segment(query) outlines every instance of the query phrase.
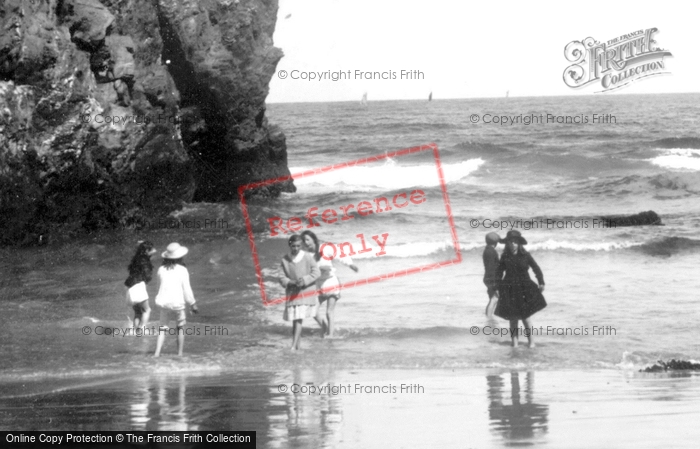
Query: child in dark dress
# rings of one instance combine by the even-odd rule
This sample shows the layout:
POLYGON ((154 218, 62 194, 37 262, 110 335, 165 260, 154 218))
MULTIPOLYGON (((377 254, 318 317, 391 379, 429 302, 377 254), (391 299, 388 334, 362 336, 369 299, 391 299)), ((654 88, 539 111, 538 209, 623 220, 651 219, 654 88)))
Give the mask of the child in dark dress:
POLYGON ((149 306, 146 285, 152 278, 153 265, 150 258, 156 251, 151 242, 147 241, 141 241, 128 267, 129 275, 125 282, 127 290, 126 299, 128 306, 133 309, 134 313, 133 325, 135 329, 145 328, 149 320, 151 310, 149 306))
POLYGON ((493 318, 494 312, 498 299, 496 271, 499 263, 499 256, 496 247, 501 240, 499 235, 494 232, 490 232, 485 236, 486 246, 483 253, 483 260, 485 271, 483 282, 487 287, 487 292, 489 299, 489 301, 486 307, 486 316, 489 318, 493 318))
POLYGON ((505 238, 506 248, 501 257, 496 273, 499 292, 499 300, 494 314, 510 321, 512 344, 515 348, 518 344, 518 320, 522 320, 527 332, 529 347, 534 347, 534 341, 532 333, 532 324, 530 318, 533 314, 545 308, 547 304, 542 294, 545 287, 542 271, 533 258, 522 246, 528 243, 521 235, 519 231, 510 230, 505 238), (531 267, 539 283, 534 283, 531 279, 528 272, 531 267))

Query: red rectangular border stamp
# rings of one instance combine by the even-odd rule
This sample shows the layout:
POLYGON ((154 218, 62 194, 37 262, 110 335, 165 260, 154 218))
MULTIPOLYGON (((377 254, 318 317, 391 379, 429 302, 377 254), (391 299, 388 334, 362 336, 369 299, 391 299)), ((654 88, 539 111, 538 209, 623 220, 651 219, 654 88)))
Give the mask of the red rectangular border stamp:
MULTIPOLYGON (((346 168, 422 152, 432 151, 434 159, 454 250, 454 257, 450 259, 369 277, 365 279, 347 282, 339 287, 344 289, 431 270, 452 265, 461 262, 462 258, 448 194, 437 144, 429 144, 405 149, 318 168, 295 174, 248 184, 240 186, 238 190, 242 212, 244 217, 256 275, 261 294, 263 305, 268 306, 278 304, 286 301, 286 297, 268 298, 260 265, 251 221, 245 197, 245 191, 253 189, 268 186, 273 184, 316 175, 346 168)), ((318 290, 310 289, 296 297, 298 298, 319 294, 318 290)))

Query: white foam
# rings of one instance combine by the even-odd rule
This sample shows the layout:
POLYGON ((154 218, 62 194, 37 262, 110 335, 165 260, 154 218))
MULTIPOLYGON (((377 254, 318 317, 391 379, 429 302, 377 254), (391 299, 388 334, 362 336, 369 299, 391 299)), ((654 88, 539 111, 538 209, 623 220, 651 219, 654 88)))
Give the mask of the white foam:
MULTIPOLYGON (((528 250, 541 251, 567 250, 576 252, 593 251, 602 251, 606 252, 640 246, 644 242, 620 241, 610 241, 588 242, 560 240, 549 239, 541 242, 530 242, 527 247, 528 250)), ((384 258, 389 257, 404 258, 428 256, 443 251, 453 251, 453 244, 451 240, 429 242, 425 241, 394 245, 386 245, 385 254, 380 257, 384 258)), ((365 253, 352 255, 352 259, 373 259, 381 249, 376 245, 366 241, 366 246, 372 250, 365 253)), ((486 244, 482 241, 460 242, 460 251, 482 250, 486 244)))
POLYGON ((548 239, 548 240, 541 242, 532 242, 527 246, 528 250, 554 250, 563 249, 577 251, 610 251, 618 249, 623 249, 641 245, 643 242, 617 241, 589 242, 585 242, 575 241, 577 242, 548 239))
MULTIPOLYGON (((435 163, 408 166, 402 165, 391 159, 387 159, 383 164, 374 163, 337 169, 326 172, 304 176, 299 175, 313 169, 308 167, 291 167, 289 171, 293 173, 295 185, 301 190, 315 185, 327 187, 333 186, 335 190, 360 191, 376 188, 390 190, 405 187, 432 187, 440 185, 437 169, 435 163)), ((446 183, 459 181, 478 169, 484 162, 481 158, 450 164, 442 164, 444 179, 446 183)))
MULTIPOLYGON (((441 242, 415 242, 403 244, 390 245, 386 245, 384 249, 386 254, 378 257, 388 257, 405 258, 425 256, 435 253, 439 251, 453 248, 452 241, 445 241, 441 242)), ((380 252, 381 248, 377 245, 373 245, 366 242, 366 246, 373 250, 360 254, 352 255, 352 259, 370 259, 379 256, 375 255, 380 252)))
MULTIPOLYGON (((558 250, 585 251, 610 251, 643 245, 643 242, 626 242, 616 241, 586 242, 549 239, 541 242, 534 242, 530 241, 526 248, 529 250, 547 250, 551 251, 558 250)), ((466 251, 483 249, 486 244, 482 241, 473 242, 468 242, 460 243, 461 250, 466 251)))
POLYGON ((662 153, 661 155, 647 160, 653 164, 661 167, 673 169, 683 169, 696 171, 700 171, 700 150, 696 149, 685 149, 676 148, 672 149, 656 149, 662 153))

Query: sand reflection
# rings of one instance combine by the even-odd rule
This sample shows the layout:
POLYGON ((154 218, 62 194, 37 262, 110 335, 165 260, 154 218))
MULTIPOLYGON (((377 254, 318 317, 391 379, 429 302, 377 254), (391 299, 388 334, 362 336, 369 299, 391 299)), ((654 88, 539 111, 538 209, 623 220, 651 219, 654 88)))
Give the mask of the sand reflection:
POLYGON ((129 406, 129 421, 133 430, 154 431, 188 431, 199 430, 199 426, 192 423, 188 415, 187 398, 187 375, 179 376, 156 376, 135 380, 134 400, 129 406))
POLYGON ((284 394, 282 398, 273 398, 273 404, 282 401, 285 407, 284 413, 271 420, 270 437, 277 442, 271 442, 271 447, 280 447, 284 441, 284 447, 299 448, 315 447, 322 448, 331 448, 336 446, 341 439, 343 424, 342 402, 340 394, 331 394, 329 389, 320 394, 316 391, 313 395, 306 392, 306 387, 312 386, 317 388, 335 384, 333 375, 326 371, 295 369, 284 383, 288 383, 290 390, 284 394), (293 384, 297 393, 291 392, 293 384))
POLYGON ((534 403, 534 384, 535 372, 525 372, 525 390, 521 393, 520 378, 520 373, 514 371, 509 374, 486 376, 488 388, 490 426, 492 433, 499 435, 504 439, 507 445, 533 444, 542 439, 548 430, 548 423, 549 405, 534 403), (509 382, 503 378, 509 376, 509 382))

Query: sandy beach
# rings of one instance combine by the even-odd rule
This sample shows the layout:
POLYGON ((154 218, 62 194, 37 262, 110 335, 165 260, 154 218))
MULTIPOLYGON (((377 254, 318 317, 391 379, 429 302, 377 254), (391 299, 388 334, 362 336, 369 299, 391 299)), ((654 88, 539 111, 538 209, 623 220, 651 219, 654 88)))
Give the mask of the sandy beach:
POLYGON ((166 375, 142 374, 92 385, 74 386, 48 394, 0 399, 0 428, 36 430, 219 430, 257 430, 258 448, 455 447, 468 448, 522 446, 561 448, 596 447, 694 447, 700 435, 697 425, 700 414, 696 400, 700 391, 700 375, 645 374, 629 371, 594 370, 587 371, 391 370, 340 370, 299 366, 281 372, 245 372, 166 375))

